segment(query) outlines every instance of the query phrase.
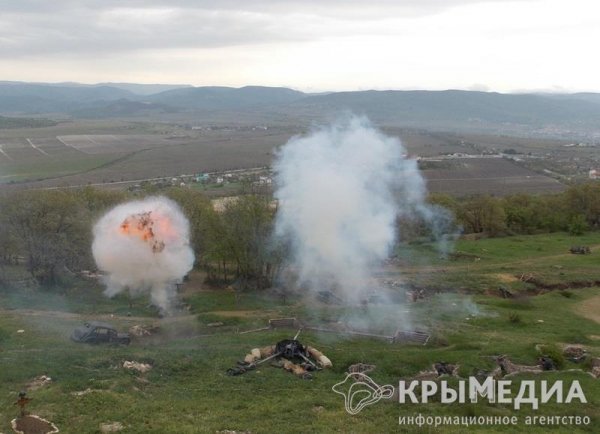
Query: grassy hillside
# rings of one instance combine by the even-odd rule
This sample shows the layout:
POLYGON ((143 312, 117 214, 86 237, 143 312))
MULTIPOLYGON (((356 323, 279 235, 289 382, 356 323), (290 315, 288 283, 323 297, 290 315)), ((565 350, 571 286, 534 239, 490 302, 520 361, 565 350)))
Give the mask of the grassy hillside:
POLYGON ((600 279, 600 273, 598 269, 600 250, 600 232, 591 232, 582 236, 573 236, 563 233, 540 235, 526 235, 476 240, 460 240, 455 244, 453 252, 446 258, 440 257, 436 245, 430 243, 414 244, 402 246, 398 249, 398 259, 393 266, 381 273, 391 280, 397 277, 416 286, 498 295, 500 286, 517 293, 535 294, 552 289, 564 289, 591 286, 600 279), (585 255, 574 255, 569 252, 570 246, 590 246, 597 254, 585 255))
MULTIPOLYGON (((403 306, 372 306, 374 316, 391 321, 409 310, 413 323, 429 329, 433 337, 426 346, 390 344, 373 340, 341 338, 304 332, 299 339, 322 350, 333 361, 334 368, 317 373, 312 381, 303 381, 278 368, 266 366, 238 377, 227 377, 224 372, 252 348, 268 345, 293 333, 282 331, 239 335, 237 331, 264 325, 269 318, 292 315, 304 318, 327 315, 331 318, 352 313, 334 306, 308 304, 298 299, 283 300, 256 293, 237 293, 203 287, 199 275, 194 275, 181 294, 191 313, 161 320, 145 307, 146 300, 134 300, 133 309, 125 296, 110 300, 103 297, 97 284, 75 281, 57 290, 23 290, 4 286, 0 293, 0 382, 5 392, 0 398, 0 430, 8 431, 9 422, 16 414, 16 393, 32 378, 44 374, 54 379, 51 384, 31 393, 30 411, 52 421, 64 432, 97 432, 101 423, 120 421, 131 433, 212 433, 223 430, 250 431, 254 433, 356 432, 361 433, 398 431, 398 417, 418 415, 487 416, 566 415, 590 416, 593 422, 588 426, 570 427, 552 426, 552 432, 594 432, 600 421, 600 382, 585 373, 565 369, 589 369, 589 362, 579 365, 566 361, 562 371, 513 377, 513 397, 522 379, 580 381, 589 403, 545 404, 536 412, 528 405, 516 412, 509 404, 489 404, 484 400, 476 404, 446 405, 440 403, 400 405, 394 402, 378 402, 352 417, 345 412, 342 398, 331 391, 332 386, 343 379, 348 365, 359 362, 378 365, 370 376, 380 384, 397 382, 401 378, 409 378, 438 361, 460 364, 459 375, 468 376, 480 369, 490 370, 495 366, 490 356, 505 354, 518 363, 534 365, 542 345, 584 344, 590 355, 600 356, 599 319, 594 309, 600 299, 600 288, 573 289, 568 296, 558 291, 507 300, 482 290, 474 294, 461 293, 432 295, 425 300, 403 306), (128 347, 85 346, 68 340, 72 328, 91 318, 111 321, 124 330, 134 324, 159 324, 159 334, 137 340, 128 347), (153 369, 144 375, 121 368, 126 359, 152 364, 153 369), (208 326, 217 321, 224 324, 219 327, 208 326)), ((429 253, 429 260, 404 264, 410 274, 462 274, 465 282, 472 276, 484 289, 480 276, 509 274, 520 262, 541 270, 559 262, 573 273, 598 279, 598 250, 587 256, 563 256, 564 249, 573 242, 593 244, 599 242, 597 235, 573 240, 562 234, 475 241, 461 240, 456 247, 463 258, 448 263, 429 253), (449 271, 432 273, 431 268, 443 264, 449 271), (466 255, 482 257, 471 267, 466 255)), ((514 427, 489 427, 476 432, 548 432, 548 427, 521 425, 514 427)), ((428 431, 465 433, 461 426, 428 431)), ((423 432, 416 427, 399 427, 405 432, 423 432)), ((429 248, 423 245, 415 247, 426 256, 429 248)))

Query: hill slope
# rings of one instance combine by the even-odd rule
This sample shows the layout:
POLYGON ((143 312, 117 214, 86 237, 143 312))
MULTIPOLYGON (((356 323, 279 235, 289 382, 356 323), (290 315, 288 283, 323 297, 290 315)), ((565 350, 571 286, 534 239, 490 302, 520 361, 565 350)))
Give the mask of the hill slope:
POLYGON ((37 113, 66 112, 100 102, 117 100, 122 98, 135 99, 135 95, 128 91, 107 86, 64 86, 37 84, 16 83, 14 84, 0 83, 0 112, 9 113, 37 113))
POLYGON ((248 86, 240 88, 220 87, 202 87, 178 89, 159 93, 149 97, 150 101, 180 108, 206 110, 235 110, 254 107, 263 107, 289 103, 303 99, 306 95, 304 93, 285 88, 253 86, 248 86))
POLYGON ((378 91, 344 92, 308 97, 294 104, 293 110, 303 111, 324 112, 335 110, 347 110, 366 114, 378 120, 402 119, 406 121, 421 122, 481 122, 497 124, 520 124, 538 127, 547 124, 563 124, 572 123, 600 125, 600 105, 587 100, 574 97, 559 99, 538 95, 524 94, 520 95, 451 90, 447 91, 378 91))

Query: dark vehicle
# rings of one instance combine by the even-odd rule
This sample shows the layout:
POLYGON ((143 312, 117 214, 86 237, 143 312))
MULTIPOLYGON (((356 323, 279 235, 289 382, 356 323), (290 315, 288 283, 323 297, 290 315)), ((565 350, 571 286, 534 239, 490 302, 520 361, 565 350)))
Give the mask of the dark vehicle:
POLYGON ((591 250, 589 246, 573 246, 570 248, 570 252, 573 254, 583 254, 583 255, 592 253, 591 252, 591 250))
POLYGON ((107 323, 93 321, 84 323, 84 326, 79 327, 74 330, 70 338, 75 342, 96 344, 101 343, 110 343, 128 345, 130 342, 130 335, 127 333, 118 333, 116 329, 111 325, 107 323))

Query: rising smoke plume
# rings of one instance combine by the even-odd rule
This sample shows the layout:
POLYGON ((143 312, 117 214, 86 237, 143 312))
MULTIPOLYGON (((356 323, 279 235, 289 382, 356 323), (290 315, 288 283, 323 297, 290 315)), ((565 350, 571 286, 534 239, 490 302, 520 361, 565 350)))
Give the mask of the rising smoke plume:
POLYGON ((176 203, 164 197, 150 197, 143 200, 129 202, 115 207, 103 216, 94 227, 93 255, 99 269, 105 273, 106 295, 112 296, 127 290, 133 295, 144 293, 150 293, 152 303, 165 312, 169 312, 170 304, 175 295, 175 283, 183 278, 193 267, 194 255, 189 243, 189 223, 176 203))
POLYGON ((279 152, 275 166, 278 186, 275 194, 279 202, 275 233, 288 239, 291 245, 292 261, 302 286, 317 290, 336 288, 351 302, 356 302, 375 289, 371 272, 374 266, 387 258, 398 234, 396 222, 398 217, 418 217, 432 226, 434 234, 440 226, 440 213, 426 203, 426 187, 415 160, 406 157, 406 152, 399 140, 385 135, 374 128, 365 117, 350 117, 331 126, 314 130, 308 136, 292 138, 279 152))

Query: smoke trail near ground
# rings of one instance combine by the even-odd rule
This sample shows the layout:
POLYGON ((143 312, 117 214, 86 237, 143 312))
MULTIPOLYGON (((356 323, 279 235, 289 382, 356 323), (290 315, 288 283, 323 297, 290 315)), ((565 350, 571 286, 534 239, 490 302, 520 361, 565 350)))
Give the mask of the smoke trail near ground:
POLYGON ((387 258, 398 234, 396 223, 397 218, 418 216, 435 228, 439 223, 439 213, 425 202, 426 187, 415 160, 407 158, 401 142, 376 130, 366 118, 352 117, 328 127, 315 130, 307 136, 293 138, 279 151, 275 167, 278 187, 275 194, 279 202, 276 225, 276 234, 289 239, 294 267, 303 286, 318 290, 338 288, 349 301, 359 301, 368 289, 373 289, 371 271, 375 265, 387 258))
POLYGON ((152 303, 163 311, 169 311, 171 301, 175 295, 175 283, 183 278, 193 267, 194 255, 189 243, 189 223, 176 203, 164 197, 150 197, 143 200, 130 202, 117 206, 104 215, 94 227, 94 239, 92 247, 93 256, 99 269, 105 273, 106 295, 112 296, 127 290, 134 295, 145 293, 150 293, 152 303))

